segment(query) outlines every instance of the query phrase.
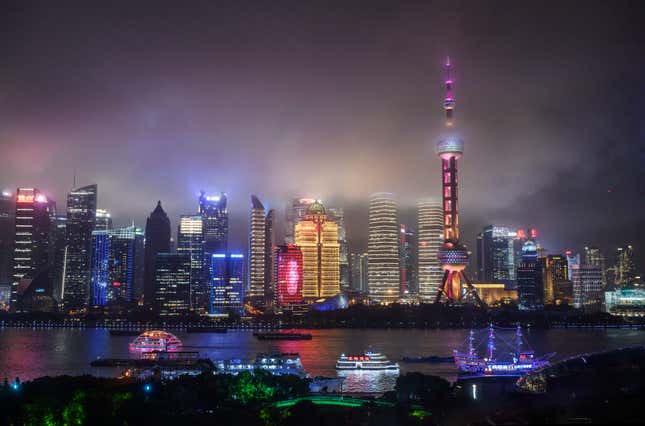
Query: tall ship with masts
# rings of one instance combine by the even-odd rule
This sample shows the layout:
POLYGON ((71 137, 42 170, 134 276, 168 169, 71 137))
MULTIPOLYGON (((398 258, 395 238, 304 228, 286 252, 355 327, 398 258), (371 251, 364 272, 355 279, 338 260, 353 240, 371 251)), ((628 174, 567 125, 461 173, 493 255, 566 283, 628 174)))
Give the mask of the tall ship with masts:
POLYGON ((508 342, 495 333, 495 329, 491 323, 488 329, 488 337, 477 342, 475 336, 475 332, 471 330, 467 339, 466 350, 454 350, 454 359, 461 373, 477 375, 515 375, 519 376, 536 369, 549 365, 549 360, 555 353, 548 354, 538 358, 525 340, 520 326, 518 325, 512 342, 508 342), (482 358, 478 353, 478 349, 485 344, 485 354, 482 358))

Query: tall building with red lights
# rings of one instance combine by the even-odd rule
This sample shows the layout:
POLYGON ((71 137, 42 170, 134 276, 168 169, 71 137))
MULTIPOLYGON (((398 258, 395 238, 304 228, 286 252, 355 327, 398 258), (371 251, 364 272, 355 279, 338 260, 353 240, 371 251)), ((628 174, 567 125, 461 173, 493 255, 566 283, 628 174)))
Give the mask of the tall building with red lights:
POLYGON ((446 94, 443 104, 445 115, 445 125, 447 134, 437 142, 436 151, 441 160, 442 166, 442 195, 443 221, 443 236, 444 242, 438 254, 438 258, 444 272, 435 301, 438 302, 442 300, 453 303, 458 303, 470 298, 482 304, 474 288, 463 272, 468 263, 468 249, 459 242, 458 201, 458 161, 462 156, 464 144, 462 140, 453 133, 455 101, 452 92, 453 82, 450 71, 451 67, 449 57, 445 64, 446 74, 445 86, 446 94))
POLYGON ((282 307, 303 302, 303 256, 300 248, 292 244, 288 244, 279 246, 275 248, 276 290, 275 296, 277 305, 282 307))

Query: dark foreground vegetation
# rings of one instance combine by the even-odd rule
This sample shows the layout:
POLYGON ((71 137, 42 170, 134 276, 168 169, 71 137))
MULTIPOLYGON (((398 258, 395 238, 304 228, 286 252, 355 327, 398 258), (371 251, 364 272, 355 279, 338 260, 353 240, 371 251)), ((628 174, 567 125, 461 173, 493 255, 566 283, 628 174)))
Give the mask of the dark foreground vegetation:
POLYGON ((92 376, 43 378, 26 383, 6 382, 0 389, 0 424, 5 425, 203 425, 262 425, 267 426, 416 425, 553 424, 582 423, 644 423, 645 414, 641 406, 645 396, 645 348, 635 348, 598 355, 591 359, 567 361, 518 388, 514 379, 486 378, 462 380, 452 384, 438 377, 411 372, 398 378, 395 391, 388 392, 380 398, 361 400, 344 396, 313 396, 309 394, 309 380, 290 376, 274 376, 264 373, 243 373, 237 376, 215 375, 187 376, 171 381, 144 381, 96 378, 92 376))

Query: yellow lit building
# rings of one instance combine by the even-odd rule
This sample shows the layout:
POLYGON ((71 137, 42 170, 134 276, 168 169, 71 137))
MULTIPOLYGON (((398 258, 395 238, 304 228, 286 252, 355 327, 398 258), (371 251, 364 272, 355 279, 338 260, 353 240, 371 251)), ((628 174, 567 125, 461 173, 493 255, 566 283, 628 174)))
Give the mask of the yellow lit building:
POLYGON ((305 299, 314 300, 323 297, 335 296, 340 293, 340 271, 339 267, 340 253, 340 247, 338 241, 338 224, 328 220, 323 206, 319 200, 310 205, 304 219, 295 225, 295 244, 301 249, 303 257, 303 295, 305 299))
POLYGON ((504 283, 474 283, 473 286, 476 290, 481 300, 488 306, 493 306, 513 303, 517 303, 518 297, 517 290, 506 290, 504 283))

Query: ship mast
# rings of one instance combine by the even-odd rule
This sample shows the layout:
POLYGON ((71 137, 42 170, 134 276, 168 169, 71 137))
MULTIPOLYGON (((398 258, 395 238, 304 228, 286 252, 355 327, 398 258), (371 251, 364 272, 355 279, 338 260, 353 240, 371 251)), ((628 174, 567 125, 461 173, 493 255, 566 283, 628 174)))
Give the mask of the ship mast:
POLYGON ((474 332, 471 328, 468 341, 468 352, 469 358, 473 358, 475 357, 474 338, 474 332))
POLYGON ((522 350, 523 338, 520 324, 518 323, 516 331, 516 353, 518 357, 521 352, 522 350))
POLYGON ((495 337, 492 322, 489 326, 488 345, 487 344, 488 356, 488 361, 493 360, 495 347, 494 342, 495 337))

